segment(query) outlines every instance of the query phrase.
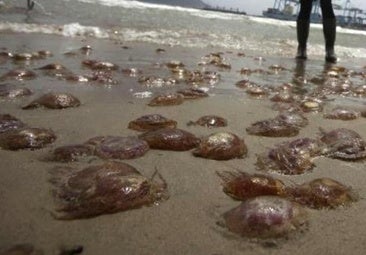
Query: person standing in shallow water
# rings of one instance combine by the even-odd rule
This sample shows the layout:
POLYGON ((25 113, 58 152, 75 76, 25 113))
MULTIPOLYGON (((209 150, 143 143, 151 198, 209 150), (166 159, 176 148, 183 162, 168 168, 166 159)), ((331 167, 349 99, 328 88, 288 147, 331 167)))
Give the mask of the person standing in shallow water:
MULTIPOLYGON (((336 37, 336 21, 331 0, 319 0, 322 13, 323 31, 325 42, 325 60, 328 62, 335 63, 337 60, 334 50, 334 45, 336 37)), ((310 22, 310 18, 313 2, 314 0, 300 0, 300 10, 297 21, 297 32, 298 48, 296 58, 299 59, 307 59, 307 43, 309 32, 310 22)))

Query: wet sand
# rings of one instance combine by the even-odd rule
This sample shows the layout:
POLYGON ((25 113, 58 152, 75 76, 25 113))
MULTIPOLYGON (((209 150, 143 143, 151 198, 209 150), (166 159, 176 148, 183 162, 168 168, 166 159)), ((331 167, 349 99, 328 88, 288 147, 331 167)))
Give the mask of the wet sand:
MULTIPOLYGON (((244 78, 237 71, 243 67, 268 67, 271 63, 282 65, 292 70, 296 67, 293 59, 276 58, 272 56, 264 56, 268 60, 261 64, 252 57, 256 55, 243 49, 247 56, 239 57, 236 52, 224 52, 232 66, 230 71, 218 70, 222 75, 222 81, 209 90, 210 97, 186 102, 177 106, 153 107, 147 106, 150 98, 135 98, 132 93, 149 90, 156 93, 177 88, 161 89, 148 89, 137 83, 136 78, 125 77, 118 71, 115 77, 121 83, 110 87, 66 82, 39 74, 38 79, 22 82, 6 81, 1 83, 24 85, 36 92, 33 97, 0 101, 0 113, 12 114, 30 126, 50 128, 57 134, 57 141, 43 149, 32 151, 12 151, 0 150, 0 250, 21 243, 29 243, 44 250, 45 254, 56 254, 61 246, 83 245, 85 254, 261 254, 364 254, 366 247, 366 203, 364 199, 366 192, 365 162, 349 162, 321 157, 314 161, 316 167, 309 173, 296 176, 272 175, 288 183, 300 183, 320 177, 330 177, 352 187, 362 197, 358 202, 332 210, 309 210, 309 224, 308 228, 284 238, 266 241, 260 241, 234 235, 218 224, 223 213, 239 204, 223 193, 216 171, 229 170, 240 170, 255 174, 256 154, 264 151, 275 144, 293 138, 268 138, 247 135, 245 128, 255 121, 273 117, 278 113, 271 109, 272 103, 267 99, 253 99, 234 86, 235 82, 244 78), (170 199, 158 205, 82 220, 62 221, 54 219, 51 214, 54 209, 48 170, 61 163, 41 161, 43 157, 54 148, 73 143, 81 143, 92 137, 100 135, 134 135, 139 133, 126 128, 129 121, 148 113, 159 113, 178 122, 178 127, 200 136, 217 131, 230 131, 244 138, 249 151, 247 158, 222 161, 195 158, 189 151, 179 152, 151 150, 141 158, 124 161, 134 166, 146 176, 151 176, 156 168, 167 181, 170 195, 170 199), (81 107, 60 110, 37 109, 24 111, 20 107, 45 91, 62 91, 72 93, 82 101, 81 107), (208 114, 216 114, 229 120, 226 128, 210 129, 194 126, 187 127, 186 122, 208 114)), ((155 62, 163 63, 173 60, 181 60, 189 69, 195 69, 202 56, 221 49, 190 49, 149 44, 122 44, 110 41, 39 35, 10 34, 2 33, 0 45, 13 52, 25 52, 41 50, 49 50, 55 55, 49 59, 33 61, 28 68, 33 69, 49 63, 59 62, 76 72, 86 73, 87 69, 81 69, 80 62, 85 57, 65 57, 62 53, 90 44, 94 50, 90 58, 110 61, 124 68, 136 67, 142 69, 145 74, 168 74, 166 69, 153 67, 155 62), (158 48, 164 48, 167 52, 160 54, 154 52, 158 48)), ((310 124, 301 130, 298 137, 317 137, 319 127, 330 129, 341 127, 353 129, 366 139, 365 118, 360 118, 349 122, 323 119, 322 114, 307 114, 310 124)), ((283 76, 253 76, 261 83, 276 84, 291 80, 294 71, 289 71, 283 76)), ((322 72, 323 60, 308 60, 306 73, 314 74, 322 72)), ((341 60, 340 65, 356 68, 362 67, 362 59, 341 60)), ((16 66, 9 61, 0 65, 0 75, 16 66)), ((364 101, 360 100, 353 102, 361 106, 364 101)), ((70 165, 84 165, 87 163, 70 163, 70 165)))

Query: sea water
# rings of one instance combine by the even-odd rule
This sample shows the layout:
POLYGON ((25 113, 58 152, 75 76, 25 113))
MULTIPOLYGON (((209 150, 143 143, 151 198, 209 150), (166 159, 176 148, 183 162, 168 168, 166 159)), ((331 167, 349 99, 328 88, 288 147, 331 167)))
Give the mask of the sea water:
MULTIPOLYGON (((252 51, 262 54, 275 56, 292 57, 295 53, 297 44, 296 37, 296 23, 292 21, 283 21, 260 17, 224 13, 156 4, 150 4, 129 0, 35 0, 35 8, 27 13, 25 0, 5 0, 0 2, 0 31, 13 31, 17 32, 55 34, 69 37, 84 36, 99 38, 110 38, 127 42, 149 42, 164 45, 205 48, 206 47, 217 47, 230 50, 252 51)), ((354 30, 337 27, 336 52, 340 58, 366 58, 366 31, 354 30)), ((309 40, 309 55, 316 59, 324 59, 324 40, 321 24, 311 24, 309 40)))

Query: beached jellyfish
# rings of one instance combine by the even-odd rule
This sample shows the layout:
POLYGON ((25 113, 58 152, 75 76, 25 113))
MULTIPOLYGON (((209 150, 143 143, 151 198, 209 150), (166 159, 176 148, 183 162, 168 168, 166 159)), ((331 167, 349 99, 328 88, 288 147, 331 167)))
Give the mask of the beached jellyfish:
POLYGON ((191 73, 192 72, 188 70, 185 68, 180 67, 171 69, 169 70, 172 72, 173 76, 177 78, 179 80, 184 80, 188 78, 191 73))
POLYGON ((251 69, 247 67, 245 67, 241 68, 238 72, 242 75, 251 75, 252 74, 252 70, 251 69))
POLYGON ((39 149, 43 147, 48 144, 52 143, 56 140, 56 136, 52 130, 41 128, 23 128, 21 129, 17 129, 0 134, 0 147, 3 149, 9 150, 32 149, 39 149))
POLYGON ((278 144, 267 152, 262 154, 257 155, 257 160, 256 165, 259 170, 272 171, 288 175, 292 175, 301 174, 307 171, 310 171, 314 166, 313 161, 314 157, 319 156, 321 151, 320 144, 316 139, 306 138, 300 138, 291 141, 285 142, 278 144))
POLYGON ((366 95, 366 84, 364 85, 360 85, 356 86, 353 88, 352 89, 353 95, 356 96, 361 97, 365 97, 366 95))
POLYGON ((146 87, 155 88, 165 87, 172 86, 176 85, 178 83, 176 79, 172 78, 164 78, 153 76, 141 76, 140 78, 139 76, 138 82, 146 86, 146 87))
POLYGON ((83 46, 78 49, 74 50, 64 53, 64 55, 69 56, 75 56, 79 54, 90 56, 93 50, 92 46, 88 45, 84 45, 86 46, 83 46))
POLYGON ((260 121, 253 123, 250 127, 246 128, 247 133, 251 135, 263 136, 270 137, 290 137, 298 135, 299 131, 299 127, 295 125, 288 124, 284 121, 280 119, 269 119, 260 121))
POLYGON ((5 51, 0 51, 0 57, 3 58, 12 58, 14 55, 12 52, 8 51, 3 50, 5 51))
POLYGON ((172 69, 181 68, 185 66, 181 61, 177 60, 174 60, 170 61, 164 64, 170 69, 172 69))
POLYGON ((361 117, 366 118, 366 109, 362 109, 360 112, 361 117))
POLYGON ((182 94, 174 93, 169 93, 165 94, 162 94, 155 97, 150 101, 148 105, 151 106, 162 106, 175 105, 179 105, 183 103, 184 101, 184 97, 182 94))
POLYGON ((335 94, 344 95, 348 95, 352 93, 353 84, 352 83, 349 79, 342 79, 336 78, 330 77, 332 78, 327 79, 325 83, 324 84, 324 90, 329 94, 335 94))
POLYGON ((324 70, 324 73, 328 76, 337 76, 345 73, 346 71, 347 73, 347 68, 343 66, 335 66, 331 65, 333 66, 328 66, 330 67, 326 69, 328 70, 324 70))
POLYGON ((223 54, 222 52, 218 52, 216 53, 210 53, 210 54, 203 57, 203 61, 198 64, 201 65, 212 65, 217 67, 221 69, 222 70, 230 70, 231 68, 231 64, 227 62, 227 60, 222 56, 223 54))
POLYGON ((59 147, 58 147, 52 151, 51 155, 47 158, 52 161, 64 162, 68 162, 79 161, 79 159, 94 155, 94 147, 87 144, 74 144, 72 145, 67 145, 59 147))
POLYGON ((277 64, 272 64, 274 65, 270 65, 268 68, 276 73, 280 72, 281 71, 288 70, 288 69, 282 66, 277 64))
POLYGON ((14 61, 28 61, 33 59, 34 57, 32 53, 24 52, 22 53, 17 53, 13 54, 13 57, 12 57, 14 61))
POLYGON ((245 172, 239 171, 221 171, 216 173, 222 180, 223 191, 229 196, 237 200, 244 200, 255 197, 260 196, 270 195, 279 196, 286 196, 286 188, 284 183, 280 180, 272 177, 268 175, 258 174, 250 174, 245 172))
POLYGON ((11 99, 20 97, 32 95, 33 93, 30 89, 23 87, 14 86, 9 84, 0 84, 0 98, 7 98, 11 99))
POLYGON ((366 158, 366 142, 362 138, 356 131, 344 128, 340 128, 327 132, 320 128, 321 134, 320 141, 325 144, 325 148, 323 150, 323 154, 328 157, 336 158, 346 160, 354 160, 366 158))
POLYGON ((290 103, 295 101, 295 98, 291 91, 287 89, 288 90, 283 90, 275 93, 270 99, 270 101, 275 102, 281 102, 290 103))
POLYGON ((33 71, 24 69, 14 69, 10 71, 1 76, 0 79, 1 80, 11 79, 16 80, 26 80, 35 79, 37 75, 33 71))
POLYGON ((40 50, 32 54, 36 55, 40 56, 38 57, 42 59, 49 57, 52 57, 53 55, 53 53, 49 50, 40 50))
POLYGON ((167 150, 180 151, 184 151, 192 149, 196 147, 201 140, 191 133, 180 129, 164 128, 156 130, 148 131, 140 135, 139 138, 145 140, 149 144, 150 148, 155 149, 167 150))
POLYGON ((166 52, 166 50, 162 48, 158 48, 154 51, 157 53, 162 53, 166 52))
POLYGON ((283 112, 283 111, 288 112, 301 112, 302 110, 299 105, 295 103, 277 102, 273 104, 271 108, 276 111, 283 112))
POLYGON ((324 114, 323 117, 327 119, 349 120, 353 120, 359 118, 361 114, 359 111, 354 110, 341 107, 337 107, 324 114))
POLYGON ((253 85, 246 88, 246 93, 252 97, 257 98, 261 98, 266 97, 268 96, 270 91, 266 87, 259 85, 253 84, 253 85))
POLYGON ((84 60, 83 62, 82 60, 82 65, 87 67, 93 70, 116 70, 119 68, 118 65, 108 62, 104 61, 92 60, 84 60))
POLYGON ((148 87, 150 87, 153 83, 154 85, 154 87, 162 87, 164 81, 163 78, 158 77, 154 76, 140 76, 137 81, 141 84, 146 85, 148 87))
POLYGON ((45 94, 26 105, 21 108, 24 109, 31 109, 43 106, 44 107, 52 109, 59 109, 71 107, 76 107, 80 105, 80 100, 74 96, 68 93, 61 93, 51 92, 46 94, 45 94))
POLYGON ((353 86, 351 81, 347 80, 346 81, 339 84, 335 87, 333 89, 334 92, 338 94, 344 95, 348 95, 352 93, 353 86))
POLYGON ((221 70, 230 70, 231 68, 231 64, 223 61, 220 63, 215 64, 215 66, 219 68, 221 70))
POLYGON ((176 120, 169 119, 159 114, 147 114, 149 115, 144 115, 134 120, 129 122, 128 127, 130 129, 136 130, 139 131, 145 131, 154 130, 162 128, 176 128, 177 124, 176 120))
POLYGON ((200 98, 207 97, 210 95, 203 90, 198 88, 188 88, 186 89, 178 90, 177 93, 183 95, 184 99, 196 99, 200 98))
MULTIPOLYGON (((31 54, 31 59, 29 60, 35 60, 44 59, 48 57, 51 57, 53 55, 51 51, 47 50, 38 50, 40 51, 36 51, 29 54, 31 54)), ((14 60, 17 60, 15 59, 16 55, 13 56, 14 60)), ((29 53, 25 53, 26 55, 29 53)), ((23 59, 26 60, 28 59, 23 59)))
POLYGON ((93 47, 90 45, 85 45, 81 47, 80 46, 79 51, 84 55, 90 55, 93 50, 93 47))
POLYGON ((120 83, 112 77, 114 76, 110 70, 96 70, 90 75, 85 76, 85 78, 89 81, 96 82, 100 84, 107 85, 114 85, 120 83))
POLYGON ((323 102, 317 99, 304 99, 300 104, 301 109, 305 112, 319 112, 323 111, 323 102))
POLYGON ((282 121, 291 126, 299 127, 303 127, 307 126, 309 122, 307 118, 302 114, 300 112, 292 111, 283 111, 278 115, 277 114, 276 119, 282 121))
POLYGON ((198 64, 201 65, 216 65, 222 62, 224 59, 222 55, 223 55, 223 52, 215 52, 206 55, 201 58, 203 60, 198 64))
POLYGON ((11 53, 12 54, 8 56, 11 57, 16 64, 17 64, 20 62, 28 62, 33 60, 44 59, 50 56, 52 56, 52 54, 50 51, 46 50, 41 50, 39 51, 31 52, 11 53))
POLYGON ((74 75, 73 73, 64 66, 58 63, 52 63, 43 66, 39 68, 36 69, 41 70, 42 70, 44 74, 53 77, 57 77, 63 79, 67 79, 65 78, 74 75))
POLYGON ((50 63, 52 64, 47 64, 41 67, 37 68, 39 70, 62 70, 66 69, 66 67, 58 63, 50 63))
POLYGON ((258 69, 254 69, 253 68, 252 73, 260 74, 264 74, 269 75, 272 73, 268 71, 261 68, 256 68, 258 69))
POLYGON ((246 79, 242 80, 241 80, 235 83, 235 86, 242 89, 246 89, 250 87, 257 86, 258 86, 258 85, 246 79))
POLYGON ((58 255, 74 255, 81 254, 83 252, 84 248, 82 245, 73 245, 69 246, 61 246, 58 255))
POLYGON ((90 79, 91 78, 83 75, 71 74, 69 75, 65 75, 67 76, 63 77, 66 81, 73 82, 85 82, 83 83, 89 82, 90 79))
POLYGON ((6 249, 8 250, 0 251, 0 254, 3 255, 44 255, 44 252, 40 249, 35 248, 33 245, 29 244, 18 244, 6 249))
POLYGON ((283 83, 280 85, 275 87, 274 90, 278 92, 291 92, 289 93, 293 92, 293 91, 295 87, 295 85, 291 83, 283 83))
POLYGON ((228 132, 218 132, 209 135, 201 139, 201 141, 198 146, 193 152, 194 156, 212 159, 217 160, 227 160, 235 158, 243 158, 247 153, 247 148, 245 144, 243 139, 240 138, 236 135, 232 133, 228 132))
POLYGON ((137 77, 137 76, 142 74, 142 70, 135 68, 125 68, 120 71, 122 71, 122 75, 123 74, 130 77, 137 77))
POLYGON ((357 200, 358 198, 357 194, 350 188, 335 180, 328 178, 319 178, 321 179, 316 179, 298 186, 293 187, 289 187, 286 189, 289 199, 298 203, 305 206, 315 209, 329 208, 333 208, 349 204, 349 203, 357 200))
POLYGON ((204 72, 197 70, 193 70, 195 71, 188 71, 184 74, 185 82, 190 85, 197 86, 204 85, 208 85, 212 86, 219 82, 221 78, 220 74, 216 72, 212 71, 204 71, 204 72))
POLYGON ((307 211, 299 205, 284 198, 276 196, 260 196, 249 199, 243 202, 238 206, 230 210, 223 215, 225 225, 228 229, 230 231, 245 237, 256 238, 274 238, 286 236, 292 232, 298 230, 307 225, 307 211))
POLYGON ((88 140, 85 144, 87 145, 94 146, 94 153, 99 157, 105 159, 128 159, 137 158, 142 156, 149 150, 149 146, 147 142, 134 136, 123 137, 117 136, 98 136, 100 137, 95 137, 88 140))
POLYGON ((22 128, 26 126, 27 125, 15 117, 9 114, 0 114, 0 134, 5 132, 22 128))
POLYGON ((188 84, 193 85, 200 85, 205 84, 204 76, 202 72, 197 70, 193 71, 188 71, 184 73, 185 82, 188 84))
POLYGON ((207 70, 203 72, 203 78, 206 84, 213 86, 214 85, 220 81, 221 77, 220 73, 219 73, 215 71, 211 71, 207 70))
POLYGON ((50 171, 52 176, 50 180, 54 187, 53 192, 56 203, 56 212, 53 214, 56 219, 64 220, 68 220, 93 217, 104 214, 109 214, 141 207, 147 205, 157 204, 163 200, 168 199, 167 187, 166 183, 159 174, 155 174, 151 179, 145 177, 136 169, 132 166, 121 162, 110 161, 99 165, 93 165, 80 170, 70 167, 56 167, 50 171))
POLYGON ((227 121, 225 118, 215 115, 207 115, 200 117, 198 120, 194 121, 190 121, 186 124, 189 126, 193 125, 197 125, 210 128, 217 127, 223 127, 227 126, 227 121))
POLYGON ((243 52, 238 52, 237 55, 239 57, 244 57, 247 55, 243 52))

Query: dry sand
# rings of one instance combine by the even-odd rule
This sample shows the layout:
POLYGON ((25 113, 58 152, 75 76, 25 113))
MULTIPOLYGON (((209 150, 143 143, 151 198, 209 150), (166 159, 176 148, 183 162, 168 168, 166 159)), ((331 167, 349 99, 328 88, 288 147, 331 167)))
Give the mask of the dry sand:
MULTIPOLYGON (((133 79, 118 75, 121 84, 109 88, 95 85, 74 84, 43 76, 31 81, 25 81, 24 85, 34 90, 36 95, 49 91, 67 91, 81 99, 83 105, 74 109, 56 110, 38 109, 25 111, 19 108, 31 99, 0 100, 0 113, 12 114, 31 126, 50 128, 59 136, 55 143, 43 149, 34 151, 12 151, 0 150, 0 250, 19 243, 29 243, 44 250, 46 254, 56 254, 60 246, 83 245, 85 254, 254 254, 323 254, 364 254, 366 250, 366 203, 363 198, 366 193, 366 174, 364 162, 348 162, 321 157, 315 160, 316 166, 312 172, 297 176, 274 175, 288 183, 299 183, 321 177, 330 177, 354 188, 361 196, 360 200, 350 206, 333 210, 309 210, 309 225, 307 229, 284 238, 264 242, 236 236, 217 224, 222 213, 240 204, 224 194, 216 171, 237 169, 251 173, 256 172, 254 165, 257 154, 279 142, 291 138, 267 138, 250 136, 244 131, 252 122, 275 116, 276 112, 270 109, 271 103, 267 100, 249 99, 244 92, 234 88, 234 83, 241 78, 237 71, 244 66, 255 68, 258 64, 252 57, 237 57, 235 53, 227 53, 233 66, 231 71, 222 72, 223 80, 210 92, 211 96, 204 99, 186 102, 179 106, 159 107, 150 107, 146 105, 149 100, 132 97, 133 92, 146 90, 133 79), (159 113, 178 122, 178 126, 200 136, 216 131, 198 127, 187 127, 185 123, 207 114, 217 114, 228 119, 229 127, 217 129, 235 133, 243 137, 249 149, 248 158, 225 161, 217 161, 193 157, 189 151, 179 152, 151 150, 143 157, 126 161, 147 176, 151 176, 156 167, 169 185, 170 199, 158 205, 82 220, 63 221, 55 220, 50 213, 54 208, 48 169, 60 164, 39 160, 53 148, 63 145, 82 142, 97 135, 134 135, 135 131, 127 129, 128 122, 147 113, 159 113)), ((95 49, 90 58, 112 61, 123 67, 139 67, 146 73, 158 73, 162 71, 151 66, 155 62, 163 63, 170 60, 180 60, 192 69, 196 68, 200 57, 218 49, 185 49, 146 44, 123 44, 130 47, 125 49, 112 41, 72 39, 41 35, 5 34, 1 35, 0 46, 14 52, 22 52, 48 49, 54 53, 54 57, 30 64, 31 69, 53 62, 60 62, 75 71, 86 72, 80 69, 81 57, 66 58, 62 53, 89 44, 95 49), (155 48, 166 48, 165 54, 156 54, 155 48)), ((320 114, 307 114, 311 124, 301 130, 299 137, 316 137, 319 126, 327 128, 345 127, 353 129, 366 138, 365 118, 347 122, 324 120, 320 114)), ((293 68, 293 60, 268 57, 267 67, 271 62, 293 68)), ((321 73, 321 61, 308 61, 310 71, 321 73)), ((3 63, 0 67, 0 75, 15 67, 10 63, 3 63)), ((279 83, 280 77, 266 77, 268 83, 279 83)), ((359 65, 351 60, 339 65, 359 65)), ((290 81, 291 73, 284 78, 290 81)))

